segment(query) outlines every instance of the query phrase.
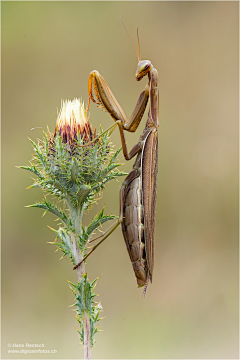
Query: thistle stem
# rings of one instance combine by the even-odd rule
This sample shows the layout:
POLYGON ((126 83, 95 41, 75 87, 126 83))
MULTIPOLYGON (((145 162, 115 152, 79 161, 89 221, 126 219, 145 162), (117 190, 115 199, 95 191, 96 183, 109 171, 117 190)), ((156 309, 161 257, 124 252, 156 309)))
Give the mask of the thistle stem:
POLYGON ((84 329, 84 359, 88 359, 87 360, 91 359, 91 354, 90 337, 90 318, 88 312, 85 312, 83 321, 84 329))
MULTIPOLYGON (((90 333, 90 319, 89 314, 86 310, 83 318, 84 336, 84 359, 88 359, 87 360, 91 359, 91 352, 90 333)), ((83 274, 85 274, 85 265, 83 261, 82 263, 77 269, 77 271, 78 283, 81 279, 83 274)), ((81 261, 83 257, 81 252, 80 252, 78 248, 79 254, 79 262, 81 261)), ((76 242, 76 246, 78 247, 77 244, 76 242)))
MULTIPOLYGON (((91 352, 90 331, 90 319, 89 312, 85 311, 83 320, 84 336, 84 359, 88 360, 91 359, 91 352)), ((78 210, 74 215, 73 211, 72 214, 75 221, 77 216, 78 218, 78 231, 80 231, 81 227, 82 220, 83 212, 81 208, 79 212, 78 210)), ((80 281, 82 277, 85 273, 85 264, 83 261, 82 263, 77 269, 77 274, 78 282, 80 281)), ((83 258, 83 252, 80 251, 77 240, 75 237, 75 246, 77 257, 78 262, 80 262, 83 258)))
MULTIPOLYGON (((82 263, 77 269, 77 273, 78 283, 81 280, 82 276, 85 272, 85 264, 83 261, 82 263)), ((75 245, 76 253, 78 254, 78 258, 79 262, 83 259, 82 253, 79 248, 77 242, 76 238, 75 241, 75 245)))

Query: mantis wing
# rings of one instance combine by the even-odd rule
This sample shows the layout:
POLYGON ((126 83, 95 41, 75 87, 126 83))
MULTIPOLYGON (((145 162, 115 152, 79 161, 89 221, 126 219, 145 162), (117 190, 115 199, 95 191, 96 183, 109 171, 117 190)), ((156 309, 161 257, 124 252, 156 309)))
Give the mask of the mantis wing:
POLYGON ((154 264, 154 251, 155 229, 156 211, 157 189, 158 158, 158 141, 157 132, 155 128, 149 133, 149 134, 145 142, 142 159, 142 190, 143 196, 144 218, 144 224, 145 246, 146 256, 149 273, 151 282, 152 282, 152 276, 154 264))

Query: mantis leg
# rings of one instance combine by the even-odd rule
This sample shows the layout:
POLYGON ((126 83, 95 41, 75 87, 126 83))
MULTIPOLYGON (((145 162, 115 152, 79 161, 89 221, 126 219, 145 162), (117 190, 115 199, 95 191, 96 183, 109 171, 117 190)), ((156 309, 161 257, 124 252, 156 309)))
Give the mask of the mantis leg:
POLYGON ((136 105, 129 119, 116 99, 108 85, 105 80, 98 71, 95 70, 90 73, 88 83, 88 92, 89 96, 88 107, 89 110, 90 100, 96 103, 98 107, 105 109, 115 121, 121 120, 122 124, 124 130, 131 132, 135 132, 140 122, 145 111, 149 96, 149 83, 145 88, 140 95, 136 105), (96 96, 96 101, 93 95, 93 88, 96 96))
POLYGON ((110 129, 109 135, 111 135, 114 130, 116 127, 116 126, 121 124, 121 120, 116 121, 112 126, 111 126, 104 131, 98 136, 94 138, 95 139, 91 141, 82 145, 78 145, 78 146, 83 147, 87 147, 91 144, 95 143, 96 141, 97 140, 102 137, 102 135, 109 131, 110 129))
MULTIPOLYGON (((95 245, 89 253, 84 257, 82 261, 81 261, 76 265, 74 266, 73 270, 77 269, 82 263, 82 262, 86 260, 95 249, 106 239, 107 239, 110 234, 117 228, 120 223, 120 219, 118 219, 117 223, 112 227, 109 230, 108 228, 109 233, 108 231, 107 233, 99 243, 95 245)), ((94 240, 95 239, 91 240, 94 241, 94 240)))
POLYGON ((97 139, 110 130, 110 135, 118 125, 119 129, 122 145, 123 153, 126 160, 129 160, 133 158, 141 149, 142 151, 143 143, 144 139, 149 131, 148 129, 144 130, 143 134, 141 135, 139 140, 134 146, 129 153, 128 153, 124 131, 123 127, 122 122, 121 120, 117 120, 115 123, 103 132, 93 140, 92 141, 78 146, 82 147, 86 147, 90 145, 91 144, 95 143, 97 139))
POLYGON ((117 124, 119 128, 120 135, 122 144, 122 148, 125 159, 128 160, 132 159, 135 155, 141 151, 144 145, 145 140, 151 131, 151 129, 146 127, 145 128, 138 141, 128 153, 127 146, 124 131, 124 129, 122 123, 118 121, 117 124))

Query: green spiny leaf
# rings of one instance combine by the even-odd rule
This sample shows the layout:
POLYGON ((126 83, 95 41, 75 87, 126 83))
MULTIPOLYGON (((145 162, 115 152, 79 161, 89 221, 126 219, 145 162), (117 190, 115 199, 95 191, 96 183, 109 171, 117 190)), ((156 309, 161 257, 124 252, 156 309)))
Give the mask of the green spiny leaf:
POLYGON ((36 153, 36 155, 43 167, 47 166, 46 165, 46 161, 38 146, 30 139, 29 139, 36 153))
POLYGON ((43 209, 48 211, 52 213, 60 219, 66 224, 69 224, 69 220, 65 213, 64 212, 53 205, 45 198, 43 201, 44 202, 38 202, 34 204, 27 206, 30 207, 34 207, 43 209))

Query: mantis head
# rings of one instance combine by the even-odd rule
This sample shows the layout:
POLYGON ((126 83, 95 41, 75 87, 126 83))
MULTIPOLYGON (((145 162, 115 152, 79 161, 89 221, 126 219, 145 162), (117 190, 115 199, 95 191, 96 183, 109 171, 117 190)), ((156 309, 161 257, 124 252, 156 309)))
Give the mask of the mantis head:
POLYGON ((142 60, 138 62, 138 64, 135 76, 136 80, 139 81, 148 73, 151 71, 152 67, 152 65, 150 61, 148 60, 142 60))

